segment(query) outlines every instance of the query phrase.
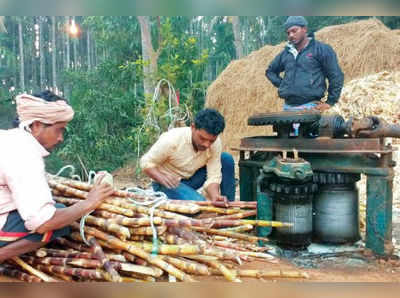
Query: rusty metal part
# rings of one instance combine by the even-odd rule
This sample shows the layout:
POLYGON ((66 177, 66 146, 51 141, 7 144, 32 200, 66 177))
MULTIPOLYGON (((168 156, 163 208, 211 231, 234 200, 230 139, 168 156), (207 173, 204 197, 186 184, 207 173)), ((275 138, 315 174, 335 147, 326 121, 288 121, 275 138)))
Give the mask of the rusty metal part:
POLYGON ((385 137, 400 138, 400 125, 396 124, 389 124, 384 120, 374 116, 370 116, 372 117, 367 117, 367 118, 372 124, 370 129, 366 130, 359 130, 357 136, 357 137, 366 138, 381 138, 385 137))
POLYGON ((294 123, 309 123, 317 121, 321 118, 321 113, 314 111, 297 111, 295 112, 286 112, 264 113, 256 114, 248 118, 248 125, 254 126, 271 125, 282 125, 294 123))
POLYGON ((286 139, 274 137, 262 136, 264 137, 249 137, 241 139, 241 143, 239 148, 233 148, 233 150, 246 151, 260 151, 273 152, 292 151, 294 147, 299 152, 322 153, 389 153, 395 151, 395 148, 384 146, 379 139, 374 138, 358 139, 340 139, 318 138, 311 139, 293 138, 286 139))
POLYGON ((347 134, 351 137, 359 137, 359 135, 360 131, 371 130, 373 129, 373 121, 369 118, 364 118, 359 120, 355 120, 351 118, 347 122, 347 134))

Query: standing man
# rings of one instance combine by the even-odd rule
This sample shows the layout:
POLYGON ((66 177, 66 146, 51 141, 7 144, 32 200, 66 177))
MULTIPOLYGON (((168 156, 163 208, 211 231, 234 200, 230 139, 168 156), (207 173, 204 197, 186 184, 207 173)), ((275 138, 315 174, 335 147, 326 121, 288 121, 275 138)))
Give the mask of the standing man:
POLYGON ((152 188, 156 191, 163 191, 170 199, 204 201, 205 197, 196 191, 203 186, 206 197, 215 202, 220 201, 234 201, 235 191, 234 160, 229 153, 221 153, 222 147, 219 135, 225 129, 225 122, 223 116, 217 111, 213 109, 204 109, 196 115, 194 122, 190 127, 175 128, 165 132, 142 158, 140 163, 144 173, 154 180, 152 188))
POLYGON ((328 109, 338 101, 343 86, 344 76, 338 63, 336 54, 330 45, 315 40, 313 34, 307 37, 307 20, 302 16, 290 16, 284 24, 288 39, 288 43, 285 48, 272 62, 266 70, 266 75, 273 85, 278 88, 279 97, 285 99, 284 110, 288 111, 310 109, 316 109, 322 112, 328 109), (327 102, 323 102, 319 101, 324 97, 327 88, 326 79, 329 83, 327 102), (284 77, 279 76, 284 71, 284 77))
POLYGON ((34 96, 23 94, 16 97, 17 112, 19 127, 8 130, 0 130, 0 261, 37 249, 55 238, 69 234, 69 225, 84 215, 93 210, 105 199, 112 195, 113 189, 107 184, 101 184, 102 177, 96 182, 87 199, 67 208, 61 204, 56 204, 52 198, 51 191, 45 178, 45 167, 43 158, 49 155, 51 150, 59 143, 63 142, 63 135, 68 122, 72 120, 74 114, 73 110, 64 99, 48 91, 45 91, 34 96))

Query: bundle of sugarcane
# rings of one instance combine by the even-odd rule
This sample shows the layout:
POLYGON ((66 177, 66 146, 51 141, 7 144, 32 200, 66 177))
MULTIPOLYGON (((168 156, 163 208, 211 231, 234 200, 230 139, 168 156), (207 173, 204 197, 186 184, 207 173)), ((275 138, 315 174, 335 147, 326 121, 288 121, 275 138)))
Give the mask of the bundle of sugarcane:
MULTIPOLYGON (((307 278, 306 274, 296 271, 274 271, 241 270, 240 265, 244 262, 255 260, 278 264, 279 260, 268 253, 268 246, 260 247, 256 244, 260 240, 267 242, 267 238, 257 237, 254 233, 254 226, 286 227, 291 224, 271 221, 251 220, 245 218, 256 214, 256 202, 232 202, 227 205, 219 203, 187 201, 162 200, 156 195, 116 190, 113 197, 108 199, 89 215, 85 217, 85 222, 71 224, 73 231, 69 238, 61 238, 34 252, 21 256, 21 262, 33 269, 26 273, 38 277, 29 281, 45 280, 37 274, 37 270, 58 280, 69 281, 84 281, 93 280, 119 282, 138 281, 165 281, 170 275, 180 281, 195 281, 197 276, 221 275, 230 281, 240 281, 240 277, 252 277, 259 278, 274 277, 307 278)), ((48 181, 56 201, 68 206, 86 198, 92 186, 87 183, 49 176, 48 181)), ((8 266, 2 272, 11 271, 8 266)), ((19 266, 13 270, 21 270, 19 266)))

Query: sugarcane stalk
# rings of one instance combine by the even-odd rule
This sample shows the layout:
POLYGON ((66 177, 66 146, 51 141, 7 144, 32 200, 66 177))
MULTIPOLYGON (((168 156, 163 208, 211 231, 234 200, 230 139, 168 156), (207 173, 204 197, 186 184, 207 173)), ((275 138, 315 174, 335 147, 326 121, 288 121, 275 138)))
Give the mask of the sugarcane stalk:
POLYGON ((101 262, 97 260, 93 259, 66 258, 50 257, 39 258, 24 256, 23 259, 27 262, 31 264, 38 265, 36 264, 50 265, 65 266, 69 265, 88 269, 92 269, 101 268, 101 262))
POLYGON ((171 202, 183 204, 189 203, 194 204, 196 204, 200 206, 212 206, 222 208, 231 208, 252 209, 256 209, 257 207, 257 202, 255 201, 243 202, 245 201, 238 201, 225 203, 223 202, 203 201, 183 200, 185 201, 179 200, 170 200, 171 202))
POLYGON ((275 221, 252 220, 245 220, 221 219, 221 217, 217 217, 219 218, 207 219, 203 219, 202 222, 202 227, 207 227, 211 228, 211 227, 215 228, 230 227, 246 225, 260 226, 267 227, 290 227, 294 225, 291 223, 287 223, 275 221))
POLYGON ((201 240, 199 236, 189 229, 185 227, 186 228, 180 228, 175 226, 172 226, 168 227, 168 232, 169 232, 176 235, 181 238, 191 243, 194 243, 200 240, 201 240))
POLYGON ((228 281, 237 282, 241 282, 241 280, 237 277, 237 273, 233 270, 229 270, 226 266, 221 263, 217 261, 203 261, 212 267, 218 270, 228 281))
POLYGON ((206 276, 210 275, 210 270, 209 272, 208 267, 203 264, 193 262, 193 261, 186 260, 182 258, 177 258, 169 256, 163 255, 159 256, 165 261, 171 264, 185 272, 196 275, 202 275, 206 276))
POLYGON ((257 258, 261 260, 270 262, 271 263, 278 263, 279 261, 278 259, 273 256, 269 254, 257 252, 247 251, 243 251, 245 252, 240 252, 240 255, 243 256, 243 255, 252 257, 257 258))
MULTIPOLYGON (((75 251, 73 252, 65 250, 52 249, 48 248, 41 248, 35 252, 36 256, 39 257, 45 257, 47 256, 52 257, 73 258, 75 258, 96 259, 96 256, 94 254, 86 252, 79 252, 75 251)), ((114 254, 105 254, 106 257, 110 260, 121 262, 127 262, 126 258, 122 255, 114 254)))
POLYGON ((276 221, 257 220, 248 220, 244 219, 240 221, 244 224, 250 224, 255 226, 266 227, 292 227, 293 225, 293 223, 288 223, 276 221))
POLYGON ((211 206, 201 206, 199 207, 200 211, 205 212, 211 212, 221 214, 225 214, 227 215, 234 214, 242 212, 242 210, 238 209, 232 209, 222 208, 211 206))
POLYGON ((116 266, 113 265, 105 255, 101 246, 97 243, 96 239, 92 236, 88 236, 87 238, 88 242, 90 245, 92 253, 96 256, 96 259, 100 261, 102 269, 103 267, 107 273, 107 280, 110 279, 110 281, 115 282, 122 282, 122 280, 115 268, 116 266))
POLYGON ((237 213, 229 215, 219 216, 213 219, 224 220, 230 219, 228 220, 237 219, 242 219, 247 217, 254 216, 257 214, 257 210, 249 210, 251 211, 246 211, 239 213, 237 213))
POLYGON ((255 242, 259 240, 268 241, 270 240, 268 238, 262 237, 253 236, 245 234, 238 233, 226 231, 215 229, 211 229, 200 227, 192 227, 192 229, 199 232, 203 232, 209 234, 222 236, 232 238, 239 239, 251 242, 255 242))
POLYGON ((63 281, 68 282, 73 282, 73 281, 72 277, 64 274, 57 273, 53 273, 53 277, 54 276, 58 278, 63 281))
POLYGON ((88 193, 87 191, 77 190, 79 189, 73 188, 68 186, 57 182, 53 180, 48 180, 48 183, 50 187, 57 190, 65 195, 75 197, 81 199, 87 199, 88 193))
MULTIPOLYGON (((197 245, 192 245, 188 244, 182 245, 176 245, 160 244, 158 247, 158 253, 164 255, 187 255, 198 254, 202 252, 202 249, 197 245)), ((129 244, 138 248, 146 252, 152 252, 153 250, 153 244, 149 242, 138 242, 130 241, 129 244)))
MULTIPOLYGON (((150 208, 143 206, 136 205, 132 203, 121 200, 115 199, 106 199, 105 202, 121 208, 121 207, 127 209, 140 213, 150 215, 150 208)), ((183 215, 167 211, 159 210, 160 209, 155 209, 153 213, 155 217, 156 216, 164 218, 175 219, 187 219, 187 217, 183 215)))
POLYGON ((77 251, 82 252, 90 252, 90 248, 84 244, 74 242, 61 237, 54 239, 54 242, 62 246, 63 247, 69 247, 77 251))
MULTIPOLYGON (((148 263, 142 259, 139 258, 127 252, 123 251, 122 254, 128 262, 133 263, 140 265, 146 266, 148 263), (138 261, 138 258, 139 260, 139 263, 135 263, 138 261), (140 263, 141 261, 142 261, 144 262, 140 263)), ((101 245, 103 244, 101 243, 106 241, 104 241, 98 240, 101 245)))
POLYGON ((164 233, 166 234, 160 235, 160 239, 167 244, 177 245, 181 245, 186 244, 186 241, 178 236, 174 234, 168 233, 164 233))
POLYGON ((0 274, 3 275, 11 277, 16 278, 22 281, 31 283, 34 282, 41 282, 42 280, 43 279, 36 277, 38 276, 31 275, 23 272, 18 269, 9 266, 3 265, 5 264, 0 264, 0 274))
MULTIPOLYGON (((150 217, 134 218, 128 217, 110 212, 102 210, 95 210, 95 214, 104 218, 109 219, 121 225, 131 227, 146 226, 150 226, 150 221, 151 223, 150 217)), ((159 217, 153 217, 153 224, 156 225, 177 226, 189 226, 187 227, 194 226, 203 226, 202 220, 192 219, 167 219, 159 217)))
POLYGON ((100 227, 104 230, 110 232, 114 233, 116 235, 123 241, 130 238, 131 237, 131 233, 129 229, 113 222, 102 218, 98 218, 90 215, 86 217, 86 222, 93 225, 100 227))
POLYGON ((53 278, 38 270, 37 270, 31 266, 26 263, 21 259, 17 256, 11 258, 14 262, 33 275, 36 276, 42 280, 46 282, 57 282, 58 280, 53 278))
POLYGON ((60 196, 53 196, 53 198, 57 203, 61 203, 68 206, 73 205, 81 200, 78 199, 70 198, 68 198, 60 196))
POLYGON ((105 272, 98 270, 75 268, 64 266, 48 265, 38 264, 34 266, 39 270, 49 273, 52 273, 61 274, 85 278, 96 280, 106 280, 105 276, 105 272))
MULTIPOLYGON (((237 275, 241 277, 262 278, 304 278, 308 279, 309 277, 308 273, 299 271, 291 270, 244 270, 241 269, 237 270, 233 270, 237 275)), ((222 273, 221 272, 215 269, 210 269, 212 275, 219 275, 222 273)))
POLYGON ((70 187, 73 188, 84 191, 88 192, 92 189, 93 185, 86 182, 79 181, 70 179, 63 177, 56 177, 52 175, 49 175, 48 183, 49 182, 56 183, 60 183, 70 187))
MULTIPOLYGON (((125 250, 132 254, 136 255, 150 263, 166 271, 177 278, 184 281, 194 281, 194 279, 188 275, 174 267, 165 262, 156 256, 152 256, 143 250, 129 242, 123 242, 117 238, 111 235, 109 235, 94 228, 86 226, 85 228, 85 232, 97 238, 105 241, 117 248, 125 250)), ((72 227, 79 230, 79 224, 73 222, 72 227)))
POLYGON ((184 258, 195 260, 200 262, 217 261, 218 259, 218 257, 206 255, 188 255, 184 258))
MULTIPOLYGON (((153 230, 150 228, 152 227, 140 227, 136 228, 130 228, 129 230, 132 235, 153 235, 153 230)), ((167 229, 167 227, 165 226, 157 226, 156 229, 157 235, 161 235, 165 233, 167 229)))
POLYGON ((235 232, 239 233, 241 232, 245 232, 253 229, 253 225, 249 224, 242 224, 244 225, 233 227, 232 227, 221 229, 223 231, 235 232))
POLYGON ((242 247, 238 244, 237 243, 233 243, 225 241, 213 241, 213 245, 224 248, 232 249, 240 251, 247 251, 247 249, 243 247, 242 247))
POLYGON ((118 270, 129 272, 140 273, 138 274, 149 275, 155 277, 160 277, 163 273, 163 271, 161 269, 157 268, 138 265, 126 263, 119 263, 117 266, 118 270), (158 270, 153 270, 156 269, 158 270))
POLYGON ((142 275, 137 273, 131 272, 126 272, 126 274, 133 278, 137 279, 138 281, 145 282, 156 282, 156 278, 148 275, 142 275))

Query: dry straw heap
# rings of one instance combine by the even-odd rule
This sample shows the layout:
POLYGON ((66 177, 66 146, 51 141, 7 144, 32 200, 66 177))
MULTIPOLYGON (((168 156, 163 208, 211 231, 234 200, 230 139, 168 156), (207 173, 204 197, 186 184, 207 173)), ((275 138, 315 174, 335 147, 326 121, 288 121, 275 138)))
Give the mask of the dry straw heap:
MULTIPOLYGON (((217 109, 225 116, 227 126, 222 137, 224 149, 229 151, 233 147, 238 146, 241 138, 246 136, 265 135, 270 132, 270 128, 264 127, 247 127, 247 119, 250 115, 262 112, 266 113, 280 111, 283 103, 277 96, 277 89, 265 78, 265 70, 274 57, 283 49, 285 42, 276 46, 267 45, 243 59, 232 61, 208 89, 206 105, 217 109)), ((331 45, 336 52, 342 69, 345 75, 345 85, 352 80, 385 71, 392 72, 400 70, 400 35, 397 30, 391 30, 378 20, 371 17, 371 19, 340 25, 326 27, 316 33, 316 39, 331 45)), ((346 93, 345 105, 351 105, 353 98, 352 94, 346 93)), ((376 102, 386 100, 377 96, 372 96, 367 99, 376 102)), ((398 83, 398 79, 394 81, 398 83)))

